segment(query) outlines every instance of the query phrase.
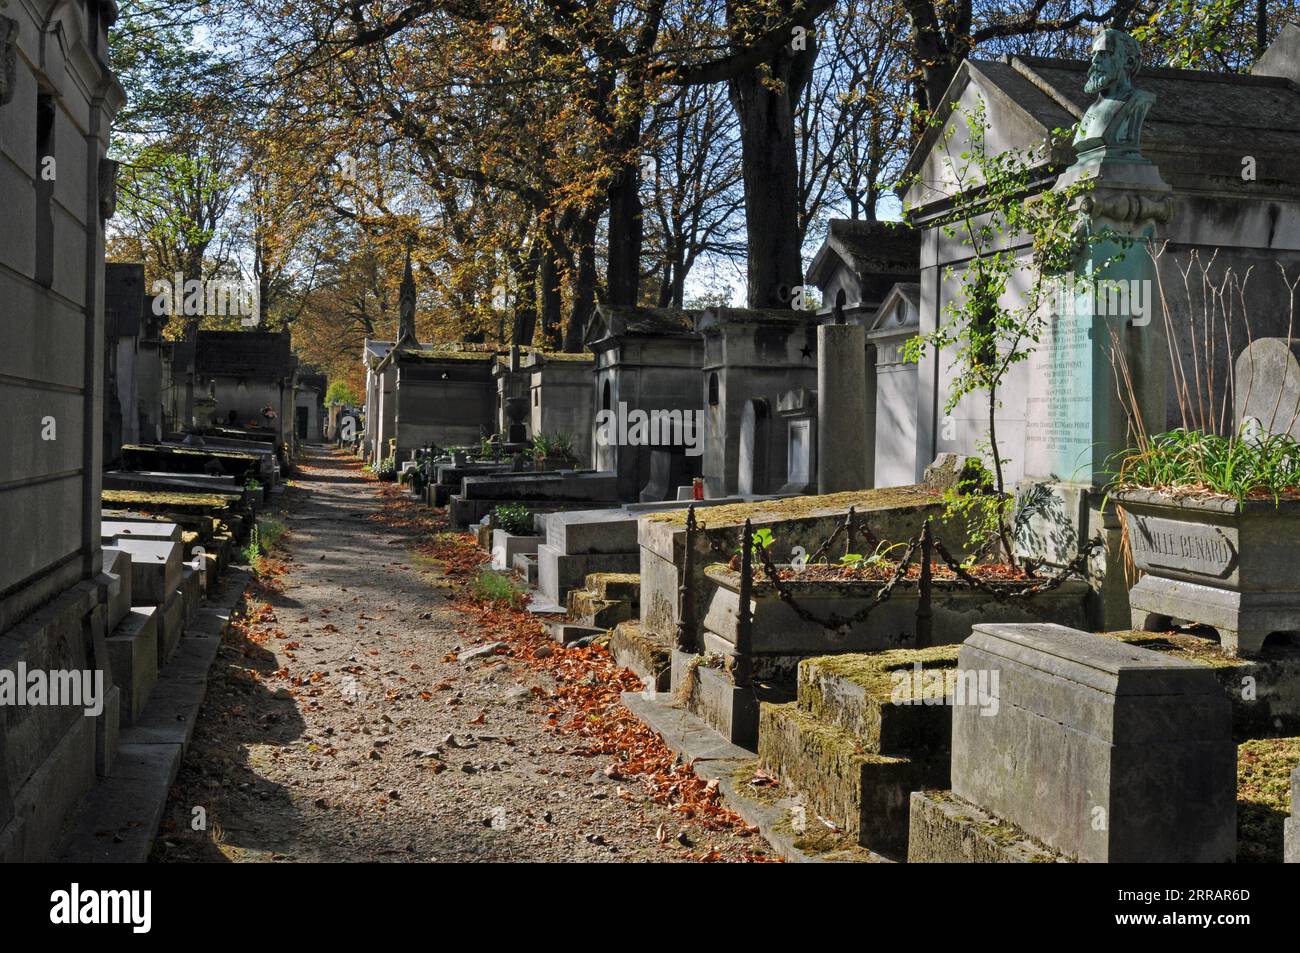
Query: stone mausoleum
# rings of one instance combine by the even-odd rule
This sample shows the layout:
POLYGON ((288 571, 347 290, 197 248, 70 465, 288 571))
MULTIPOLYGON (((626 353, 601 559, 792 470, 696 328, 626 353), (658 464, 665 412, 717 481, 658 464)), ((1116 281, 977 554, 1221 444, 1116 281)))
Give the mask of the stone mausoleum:
MULTIPOLYGON (((113 2, 34 0, 0 7, 0 202, 6 227, 0 232, 0 305, 7 342, 0 352, 0 401, 6 409, 0 442, 0 535, 7 552, 0 564, 0 669, 107 671, 100 519, 104 382, 104 224, 115 208, 115 163, 105 158, 111 122, 125 98, 108 65, 107 32, 117 13, 113 2), (38 168, 45 157, 55 158, 59 175, 42 179, 38 168)), ((0 861, 47 859, 81 797, 110 767, 116 744, 119 696, 112 692, 98 717, 69 706, 35 705, 7 708, 0 726, 0 861)))

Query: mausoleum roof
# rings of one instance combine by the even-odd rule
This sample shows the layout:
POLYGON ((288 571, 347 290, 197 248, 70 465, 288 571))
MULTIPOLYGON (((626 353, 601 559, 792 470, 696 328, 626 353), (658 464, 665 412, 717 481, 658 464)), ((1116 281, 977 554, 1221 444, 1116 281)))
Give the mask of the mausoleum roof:
POLYGON ((920 234, 915 230, 896 222, 833 219, 829 221, 827 237, 811 263, 806 280, 820 287, 824 286, 840 261, 860 277, 888 274, 916 274, 919 268, 920 234))
MULTIPOLYGON (((1134 78, 1134 86, 1154 94, 1155 100, 1144 125, 1142 152, 1157 165, 1163 178, 1179 191, 1222 191, 1229 188, 1243 199, 1300 193, 1300 76, 1264 75, 1269 68, 1277 72, 1296 67, 1277 54, 1263 73, 1249 74, 1143 67, 1134 78), (1242 180, 1242 160, 1246 155, 1256 158, 1257 178, 1242 180)), ((927 131, 910 157, 903 179, 910 181, 942 141, 952 110, 973 83, 986 100, 990 143, 1000 148, 1032 149, 1057 130, 1067 129, 1080 119, 1095 97, 1083 91, 1089 65, 1087 61, 1010 55, 998 61, 965 60, 935 112, 941 120, 927 131)), ((1046 164, 1060 168, 1074 160, 1074 150, 1068 141, 1061 141, 1046 164)), ((909 205, 927 205, 936 195, 922 195, 922 186, 913 185, 906 199, 909 205)), ((1285 35, 1278 42, 1300 42, 1285 35)))
POLYGON ((291 376, 298 364, 291 352, 289 335, 279 332, 257 331, 199 331, 196 338, 195 369, 200 376, 208 375, 263 378, 277 380, 291 376))
POLYGON ((657 337, 690 337, 695 335, 696 319, 700 312, 685 309, 598 305, 585 334, 585 342, 589 346, 595 342, 627 335, 657 337))

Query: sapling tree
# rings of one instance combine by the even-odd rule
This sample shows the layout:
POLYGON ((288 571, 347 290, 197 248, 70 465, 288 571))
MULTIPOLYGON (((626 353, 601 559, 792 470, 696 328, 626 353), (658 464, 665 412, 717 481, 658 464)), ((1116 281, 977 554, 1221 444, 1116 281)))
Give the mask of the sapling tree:
MULTIPOLYGON (((1014 560, 1007 515, 1011 500, 1006 491, 1003 454, 998 444, 997 413, 1002 404, 1001 390, 1014 366, 1030 356, 1048 327, 1048 304, 1085 244, 1100 239, 1079 229, 1078 202, 1090 185, 1086 179, 1058 191, 1050 188, 1050 157, 1055 144, 1070 141, 1074 130, 1057 130, 1037 148, 996 150, 988 145, 986 114, 982 99, 957 112, 936 146, 944 169, 941 182, 921 182, 927 204, 944 199, 952 209, 936 223, 947 237, 968 246, 974 254, 964 269, 953 275, 959 283, 934 330, 910 339, 904 355, 915 362, 930 351, 945 353, 951 364, 947 367, 948 396, 943 410, 950 415, 967 395, 983 393, 987 402, 987 431, 975 446, 990 459, 992 492, 961 503, 976 553, 998 542, 1008 563, 1014 560), (964 127, 962 152, 952 155, 953 133, 964 127), (983 514, 972 514, 972 507, 983 508, 983 514)), ((909 221, 916 209, 904 209, 909 221)))

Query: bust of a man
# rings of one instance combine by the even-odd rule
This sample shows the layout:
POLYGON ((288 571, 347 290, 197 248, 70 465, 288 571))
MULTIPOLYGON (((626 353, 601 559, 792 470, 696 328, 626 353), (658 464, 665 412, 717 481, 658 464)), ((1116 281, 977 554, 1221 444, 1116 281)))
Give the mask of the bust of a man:
POLYGON ((1097 98, 1082 117, 1074 141, 1077 153, 1082 155, 1104 149, 1107 158, 1140 160, 1141 129, 1147 113, 1154 101, 1153 94, 1133 88, 1132 79, 1140 67, 1140 51, 1137 41, 1121 30, 1107 29, 1097 34, 1091 48, 1092 56, 1085 86, 1085 92, 1097 94, 1097 98))

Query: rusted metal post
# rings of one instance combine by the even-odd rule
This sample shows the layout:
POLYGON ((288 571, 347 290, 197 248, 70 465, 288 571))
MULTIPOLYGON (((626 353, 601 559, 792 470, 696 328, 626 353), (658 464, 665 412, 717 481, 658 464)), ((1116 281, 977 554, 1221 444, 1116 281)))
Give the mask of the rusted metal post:
POLYGON ((676 646, 682 652, 696 652, 696 639, 694 627, 694 601, 692 597, 693 585, 694 559, 693 550, 695 546, 697 529, 695 509, 692 504, 688 509, 685 531, 685 545, 682 568, 682 575, 678 593, 678 620, 676 646))
POLYGON ((753 577, 753 566, 752 561, 753 539, 751 520, 746 518, 741 535, 741 562, 739 592, 739 605, 736 630, 735 649, 736 656, 733 674, 734 683, 737 688, 747 688, 751 682, 752 664, 750 656, 752 617, 751 605, 753 577))
POLYGON ((915 639, 917 648, 929 647, 931 643, 933 614, 932 607, 932 575, 933 539, 930 520, 926 519, 921 530, 921 558, 919 578, 918 605, 916 613, 915 639))
POLYGON ((850 506, 846 519, 846 543, 845 554, 846 556, 855 552, 855 535, 854 531, 855 513, 855 508, 850 506))

